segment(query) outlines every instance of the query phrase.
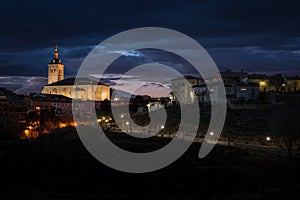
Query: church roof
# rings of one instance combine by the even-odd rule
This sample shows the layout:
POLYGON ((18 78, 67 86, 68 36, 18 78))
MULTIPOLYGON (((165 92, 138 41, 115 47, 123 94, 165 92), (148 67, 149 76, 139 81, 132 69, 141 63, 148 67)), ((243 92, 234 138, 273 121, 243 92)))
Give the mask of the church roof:
MULTIPOLYGON (((78 85, 105 85, 105 86, 107 85, 100 82, 87 78, 77 78, 77 81, 78 85)), ((56 82, 46 85, 49 86, 61 86, 66 85, 71 86, 69 85, 74 85, 75 82, 75 78, 66 78, 66 79, 56 82)))
POLYGON ((49 100, 47 101, 58 102, 72 102, 72 99, 68 97, 62 95, 54 94, 48 94, 34 93, 30 93, 30 96, 31 100, 36 101, 45 101, 49 100))

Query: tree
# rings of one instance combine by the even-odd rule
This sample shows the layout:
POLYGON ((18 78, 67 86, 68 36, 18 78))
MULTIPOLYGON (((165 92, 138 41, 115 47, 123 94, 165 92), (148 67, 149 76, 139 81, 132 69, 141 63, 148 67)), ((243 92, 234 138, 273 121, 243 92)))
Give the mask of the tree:
POLYGON ((142 95, 139 95, 135 96, 136 97, 130 99, 130 108, 129 106, 130 113, 135 113, 137 112, 139 107, 143 107, 143 108, 147 109, 147 106, 146 106, 150 101, 151 97, 146 95, 140 96, 142 95))
POLYGON ((270 86, 273 86, 276 90, 278 92, 281 90, 282 86, 284 83, 284 79, 281 74, 277 74, 270 77, 270 86))
POLYGON ((228 146, 231 146, 231 142, 233 134, 232 135, 233 131, 238 131, 239 127, 240 119, 240 112, 230 111, 228 111, 226 115, 226 120, 224 125, 223 134, 225 136, 227 140, 228 146))
POLYGON ((284 106, 273 112, 271 119, 271 129, 274 135, 278 137, 285 145, 287 149, 290 158, 292 157, 295 144, 296 144, 300 137, 300 119, 298 115, 300 111, 300 107, 298 106, 284 106))
POLYGON ((36 112, 37 111, 30 111, 27 113, 26 120, 26 124, 31 124, 37 121, 38 121, 38 116, 36 112))
POLYGON ((103 116, 111 116, 111 102, 109 100, 105 99, 104 102, 103 100, 100 106, 100 115, 103 116))

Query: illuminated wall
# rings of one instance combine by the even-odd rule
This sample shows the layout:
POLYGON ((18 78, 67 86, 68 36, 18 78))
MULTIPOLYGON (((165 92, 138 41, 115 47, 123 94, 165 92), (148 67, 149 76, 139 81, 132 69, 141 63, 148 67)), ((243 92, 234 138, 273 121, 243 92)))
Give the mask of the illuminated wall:
POLYGON ((110 88, 109 86, 101 85, 77 85, 75 89, 73 85, 46 86, 48 85, 45 85, 42 91, 43 94, 47 94, 62 95, 71 98, 75 98, 85 100, 102 101, 106 99, 110 100, 110 88))

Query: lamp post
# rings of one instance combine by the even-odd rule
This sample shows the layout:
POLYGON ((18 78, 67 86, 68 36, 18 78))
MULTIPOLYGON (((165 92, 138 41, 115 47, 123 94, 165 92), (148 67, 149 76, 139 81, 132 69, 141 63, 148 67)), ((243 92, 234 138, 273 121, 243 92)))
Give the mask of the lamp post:
POLYGON ((270 145, 271 137, 269 136, 266 137, 267 145, 270 145))
POLYGON ((213 144, 214 140, 214 132, 210 132, 209 134, 211 137, 211 141, 213 144))
POLYGON ((127 133, 128 131, 129 122, 127 120, 125 123, 126 127, 125 129, 127 133))

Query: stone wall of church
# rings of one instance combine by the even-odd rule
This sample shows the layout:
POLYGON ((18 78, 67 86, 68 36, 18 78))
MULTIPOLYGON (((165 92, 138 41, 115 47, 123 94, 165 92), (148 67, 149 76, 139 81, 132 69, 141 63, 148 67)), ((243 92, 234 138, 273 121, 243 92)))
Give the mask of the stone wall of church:
POLYGON ((82 85, 76 86, 76 88, 75 89, 73 85, 67 86, 68 85, 64 85, 60 86, 44 86, 42 93, 44 94, 63 95, 70 98, 75 98, 85 100, 87 100, 102 101, 106 99, 110 100, 110 88, 109 86, 99 85, 82 85))
POLYGON ((62 64, 48 64, 48 84, 54 83, 64 79, 64 65, 62 64))

